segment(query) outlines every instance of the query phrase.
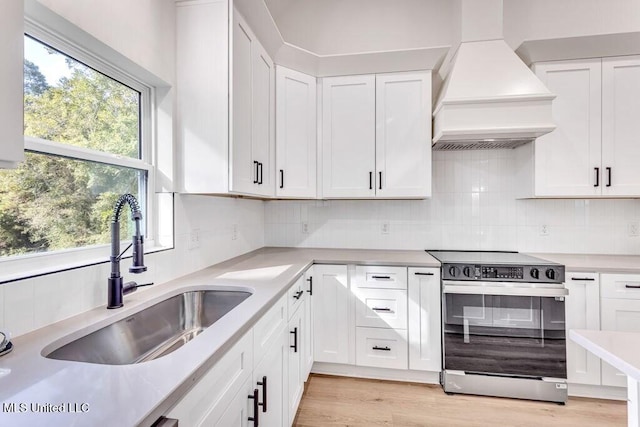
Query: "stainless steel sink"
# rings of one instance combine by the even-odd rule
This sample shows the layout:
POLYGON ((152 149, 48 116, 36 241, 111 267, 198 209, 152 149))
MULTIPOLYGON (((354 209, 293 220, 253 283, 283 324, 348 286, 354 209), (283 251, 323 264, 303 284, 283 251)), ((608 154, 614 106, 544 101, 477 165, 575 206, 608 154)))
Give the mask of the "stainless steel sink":
POLYGON ((216 290, 186 292, 172 297, 69 343, 47 354, 46 358, 102 364, 115 365, 135 364, 159 358, 172 352, 186 344, 251 295, 251 292, 216 290))

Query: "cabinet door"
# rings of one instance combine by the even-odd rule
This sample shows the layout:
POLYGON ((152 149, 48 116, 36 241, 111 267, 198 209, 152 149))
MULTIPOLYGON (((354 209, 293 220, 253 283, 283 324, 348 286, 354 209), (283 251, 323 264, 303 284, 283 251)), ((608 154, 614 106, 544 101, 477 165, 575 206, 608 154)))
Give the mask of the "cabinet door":
MULTIPOLYGON (((253 399, 248 398, 253 395, 254 389, 250 380, 247 380, 244 384, 239 392, 235 396, 220 418, 214 422, 202 424, 204 426, 227 427, 248 427, 254 425, 253 421, 248 420, 255 416, 255 408, 253 403, 253 399)), ((262 414, 258 414, 259 418, 262 414)))
POLYGON ((302 377, 303 369, 303 344, 305 307, 301 304, 289 321, 288 369, 288 417, 289 425, 292 425, 299 404, 304 390, 304 378, 302 377))
MULTIPOLYGON (((640 300, 634 299, 616 299, 602 298, 601 303, 601 330, 632 332, 640 332, 640 300)), ((627 376, 603 361, 602 364, 602 385, 625 387, 627 386, 627 376)))
POLYGON ((538 138, 535 142, 535 196, 589 196, 600 195, 603 184, 601 165, 601 59, 536 64, 534 68, 537 75, 550 91, 556 95, 552 105, 553 118, 557 127, 554 131, 538 138))
POLYGON ((387 198, 427 197, 431 195, 431 73, 427 72, 413 73, 381 74, 376 77, 376 196, 387 198))
POLYGON ((313 339, 313 303, 314 299, 313 292, 313 265, 304 273, 305 283, 305 287, 306 297, 304 302, 305 306, 304 331, 303 336, 303 360, 302 365, 303 371, 302 375, 305 382, 306 382, 311 371, 314 362, 313 339))
POLYGON ((375 76, 371 75, 358 76, 323 78, 322 150, 323 164, 323 198, 344 198, 375 197, 375 76))
POLYGON ((275 133, 275 75, 273 62, 257 39, 252 45, 252 77, 253 81, 252 88, 252 131, 251 135, 253 160, 258 161, 258 182, 254 192, 261 195, 268 196, 274 194, 274 178, 273 167, 274 161, 273 156, 275 147, 274 143, 275 133))
POLYGON ((257 191, 257 186, 259 174, 252 143, 252 107, 253 85, 252 69, 253 57, 255 49, 254 45, 257 41, 251 30, 235 8, 233 14, 232 43, 232 89, 230 101, 232 105, 231 128, 229 176, 230 176, 230 191, 251 194, 257 191))
MULTIPOLYGON (((570 329, 583 329, 600 330, 600 296, 599 275, 595 273, 567 273, 565 285, 569 291, 566 301, 566 325, 567 337, 570 329)), ((600 359, 596 356, 571 340, 567 338, 567 374, 569 383, 600 385, 600 359)))
POLYGON ((603 185, 602 194, 608 196, 640 196, 640 168, 638 162, 640 155, 640 56, 630 56, 621 58, 606 58, 602 60, 602 151, 603 185))
POLYGON ((314 360, 318 362, 341 363, 346 364, 349 360, 349 330, 350 326, 348 309, 349 305, 349 294, 347 272, 347 266, 341 265, 314 265, 314 284, 313 295, 314 299, 313 316, 314 329, 313 334, 314 360))
POLYGON ((276 196, 281 197, 291 197, 316 198, 316 78, 311 76, 279 66, 276 67, 276 196))
POLYGON ((2 58, 0 65, 0 116, 0 127, 2 131, 2 143, 0 143, 0 168, 14 167, 24 158, 23 119, 23 57, 24 35, 24 13, 22 0, 3 1, 0 17, 0 43, 2 58))
POLYGON ((285 401, 285 382, 287 371, 288 344, 287 337, 287 329, 281 326, 271 345, 261 361, 254 370, 254 376, 253 387, 259 389, 260 405, 259 421, 261 425, 270 426, 284 426, 287 419, 287 405, 285 401))
POLYGON ((416 370, 441 371, 441 340, 442 334, 440 278, 439 268, 408 268, 408 310, 409 322, 408 327, 409 349, 409 369, 416 370))

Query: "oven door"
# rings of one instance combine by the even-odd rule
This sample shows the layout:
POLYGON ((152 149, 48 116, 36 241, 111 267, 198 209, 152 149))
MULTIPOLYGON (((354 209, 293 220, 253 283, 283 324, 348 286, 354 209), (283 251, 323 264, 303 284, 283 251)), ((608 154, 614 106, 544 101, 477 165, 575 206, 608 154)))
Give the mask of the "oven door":
POLYGON ((566 341, 564 300, 568 292, 565 288, 549 287, 536 287, 524 284, 484 282, 469 284, 462 282, 444 281, 443 286, 443 334, 444 370, 527 378, 566 378, 566 341))

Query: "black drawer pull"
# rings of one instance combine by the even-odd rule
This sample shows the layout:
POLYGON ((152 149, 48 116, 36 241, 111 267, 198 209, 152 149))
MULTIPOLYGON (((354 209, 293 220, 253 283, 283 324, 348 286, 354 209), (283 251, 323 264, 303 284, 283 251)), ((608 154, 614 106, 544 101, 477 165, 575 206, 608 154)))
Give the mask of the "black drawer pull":
POLYGON ((301 291, 298 291, 293 297, 294 299, 299 300, 303 294, 305 292, 301 291))
POLYGON ((416 272, 413 274, 423 276, 433 276, 434 274, 435 273, 427 272, 416 272))
POLYGON ((382 173, 380 170, 379 175, 379 188, 381 191, 382 187, 382 173))
POLYGON ((573 277, 572 276, 571 280, 576 281, 595 281, 595 279, 593 278, 583 277, 585 278, 573 277))
POLYGON ((259 174, 258 170, 259 166, 258 167, 259 163, 260 162, 254 161, 255 177, 253 182, 254 184, 258 184, 258 174, 259 174))
POLYGON ((640 285, 633 285, 627 284, 626 283, 625 288, 632 289, 640 289, 640 285))
POLYGON ((373 172, 369 172, 369 189, 372 190, 373 188, 372 178, 373 176, 373 172))
POLYGON ((374 350, 381 351, 391 351, 391 350, 388 346, 382 347, 375 346, 371 348, 374 350))
POLYGON ((612 184, 611 179, 611 167, 608 167, 606 168, 608 176, 608 181, 606 185, 606 187, 611 187, 612 184))
POLYGON ((263 413, 267 412, 267 377, 263 375, 262 380, 263 381, 258 381, 257 384, 258 385, 262 386, 263 397, 263 401, 258 405, 262 407, 262 411, 263 413))
POLYGON ((248 417, 248 421, 253 421, 253 425, 254 427, 258 427, 259 425, 259 405, 258 398, 259 400, 258 394, 259 392, 257 388, 253 390, 253 394, 248 396, 249 399, 253 399, 253 403, 254 415, 253 417, 248 417))
POLYGON ((599 174, 600 168, 598 167, 596 167, 594 168, 595 172, 595 182, 594 187, 599 187, 599 174))
POLYGON ((391 312, 393 311, 389 308, 384 307, 386 308, 373 307, 372 310, 374 311, 387 312, 391 312))
POLYGON ((289 331, 291 332, 289 333, 294 335, 294 344, 289 346, 291 347, 289 348, 293 348, 295 353, 299 352, 298 351, 298 347, 297 330, 299 330, 295 326, 293 331, 289 331))
POLYGON ((278 188, 283 189, 284 187, 284 170, 282 169, 280 169, 280 176, 281 180, 280 187, 278 188))
POLYGON ((263 184, 263 163, 260 162, 259 165, 259 180, 258 184, 261 185, 263 184))
POLYGON ((309 283, 309 289, 306 291, 311 295, 313 295, 313 277, 311 276, 307 279, 306 279, 309 283))
POLYGON ((390 280, 391 278, 390 276, 386 276, 375 275, 371 276, 372 279, 381 280, 390 280))

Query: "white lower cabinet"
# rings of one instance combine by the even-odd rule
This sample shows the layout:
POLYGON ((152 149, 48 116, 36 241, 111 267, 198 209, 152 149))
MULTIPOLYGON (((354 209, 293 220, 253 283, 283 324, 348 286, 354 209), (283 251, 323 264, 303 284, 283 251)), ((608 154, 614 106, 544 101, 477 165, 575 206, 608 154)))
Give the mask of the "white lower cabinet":
POLYGON ((303 371, 303 378, 306 383, 314 362, 313 339, 312 333, 313 329, 313 303, 314 299, 313 294, 313 265, 304 274, 306 297, 304 303, 305 314, 304 319, 304 330, 302 347, 303 349, 303 359, 302 363, 303 371))
POLYGON ((314 265, 314 279, 313 296, 314 300, 313 315, 313 342, 314 360, 318 362, 339 363, 345 364, 349 362, 349 312, 349 303, 350 299, 348 281, 348 271, 346 265, 314 265))
POLYGON ((408 369, 408 363, 407 331, 398 329, 356 327, 356 365, 362 366, 397 369, 408 369))
POLYGON ((436 371, 441 371, 441 342, 442 336, 440 274, 440 268, 408 268, 408 311, 409 369, 415 370, 436 371))
POLYGON ((574 329, 587 329, 600 330, 600 294, 599 273, 567 273, 565 277, 565 285, 569 292, 565 303, 567 340, 567 379, 569 383, 577 384, 600 385, 601 379, 600 359, 592 353, 568 338, 569 330, 574 329))
MULTIPOLYGON (((229 406, 236 403, 236 395, 242 395, 246 390, 246 384, 250 384, 253 365, 253 330, 246 334, 208 371, 203 375, 195 385, 168 413, 167 417, 179 420, 180 425, 193 426, 226 425, 246 425, 244 424, 220 424, 219 421, 229 406)), ((246 405, 246 395, 242 404, 246 405)))
MULTIPOLYGON (((216 420, 208 420, 200 425, 206 426, 225 427, 248 427, 260 424, 254 422, 256 415, 256 408, 253 402, 256 397, 256 390, 249 379, 245 382, 226 408, 222 415, 216 420)), ((261 423, 259 410, 258 408, 258 421, 261 423)))
POLYGON ((304 326, 305 308, 303 304, 296 309, 294 314, 290 317, 288 330, 289 334, 288 357, 288 386, 287 399, 288 405, 289 425, 293 424, 297 409, 304 391, 304 385, 305 379, 303 375, 304 368, 303 361, 303 338, 306 333, 304 326))
POLYGON ((253 380, 252 387, 258 389, 259 401, 259 424, 265 426, 281 426, 285 425, 288 415, 287 405, 285 401, 285 382, 287 370, 288 344, 286 337, 286 328, 282 327, 277 334, 274 334, 271 346, 253 372, 253 380))
MULTIPOLYGON (((601 329, 611 331, 640 332, 640 275, 622 274, 601 274, 601 329)), ((627 379, 626 375, 602 361, 602 385, 627 387, 627 379)))

